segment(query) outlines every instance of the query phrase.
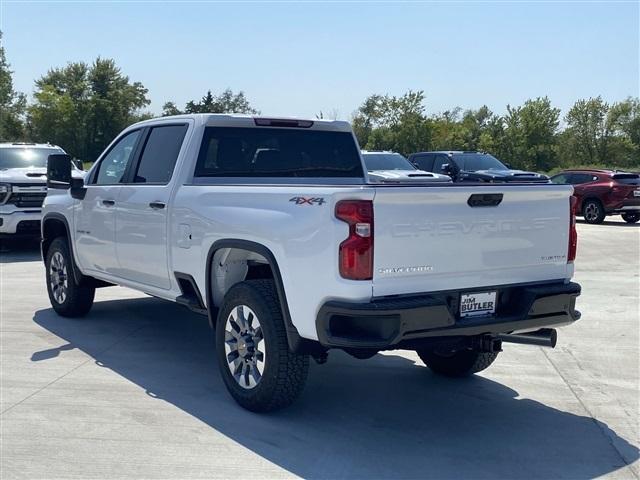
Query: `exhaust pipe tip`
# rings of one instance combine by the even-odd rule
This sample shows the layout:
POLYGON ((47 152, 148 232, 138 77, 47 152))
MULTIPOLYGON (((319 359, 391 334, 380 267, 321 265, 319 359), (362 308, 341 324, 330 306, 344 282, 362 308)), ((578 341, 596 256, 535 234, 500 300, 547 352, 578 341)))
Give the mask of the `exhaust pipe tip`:
POLYGON ((502 342, 541 346, 553 348, 557 345, 557 331, 554 329, 544 328, 536 331, 531 332, 512 334, 499 334, 495 337, 502 342))

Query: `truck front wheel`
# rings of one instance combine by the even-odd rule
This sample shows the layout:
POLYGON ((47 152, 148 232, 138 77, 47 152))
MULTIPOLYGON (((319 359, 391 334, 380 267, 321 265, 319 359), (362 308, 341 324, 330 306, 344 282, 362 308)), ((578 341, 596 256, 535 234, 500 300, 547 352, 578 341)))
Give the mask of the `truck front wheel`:
POLYGON ((242 407, 255 412, 264 412, 276 410, 288 406, 301 394, 305 384, 309 367, 309 355, 294 354, 289 350, 283 318, 273 280, 247 280, 237 284, 228 291, 218 315, 216 326, 216 352, 222 378, 231 395, 242 407))
POLYGON ((434 372, 442 375, 454 377, 461 377, 468 376, 486 369, 493 363, 499 352, 479 352, 471 350, 462 350, 450 353, 440 353, 432 349, 417 350, 418 355, 428 368, 434 372))
POLYGON ((79 285, 75 280, 71 255, 65 238, 59 236, 51 243, 46 256, 46 280, 48 295, 53 309, 60 315, 66 317, 80 317, 86 315, 90 310, 94 300, 95 288, 84 285, 79 285))

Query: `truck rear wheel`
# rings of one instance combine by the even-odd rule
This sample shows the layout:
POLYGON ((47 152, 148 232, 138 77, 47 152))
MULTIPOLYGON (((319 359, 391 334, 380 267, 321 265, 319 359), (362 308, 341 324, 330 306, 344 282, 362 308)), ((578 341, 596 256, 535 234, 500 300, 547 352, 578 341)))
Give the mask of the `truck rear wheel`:
POLYGON ((439 353, 432 349, 417 350, 418 355, 428 368, 436 373, 447 376, 456 377, 461 377, 468 376, 486 369, 492 364, 497 357, 498 352, 478 352, 471 350, 462 350, 447 354, 439 353))
POLYGON ((289 349, 282 313, 273 280, 259 280, 245 281, 235 285, 227 293, 218 315, 216 326, 216 352, 222 378, 231 395, 242 407, 255 412, 268 412, 288 406, 301 394, 305 384, 309 367, 309 356, 292 353, 289 349))
POLYGON ((58 314, 65 317, 80 317, 86 315, 90 310, 94 300, 95 288, 84 285, 79 285, 75 280, 71 255, 66 239, 58 236, 51 244, 48 250, 45 263, 47 280, 47 289, 51 305, 58 314))

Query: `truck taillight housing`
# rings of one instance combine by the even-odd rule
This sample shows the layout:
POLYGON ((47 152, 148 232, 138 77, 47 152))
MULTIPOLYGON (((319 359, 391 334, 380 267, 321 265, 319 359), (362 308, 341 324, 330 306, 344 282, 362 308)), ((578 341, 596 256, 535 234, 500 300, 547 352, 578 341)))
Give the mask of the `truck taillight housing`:
POLYGON ((343 278, 353 280, 371 280, 373 276, 374 217, 372 201, 364 200, 343 200, 336 203, 335 216, 349 225, 349 237, 339 245, 339 268, 340 274, 343 278))
POLYGON ((569 232, 567 263, 574 262, 576 256, 577 246, 577 237, 576 220, 577 198, 574 196, 570 196, 570 203, 569 214, 570 218, 569 227, 569 232))

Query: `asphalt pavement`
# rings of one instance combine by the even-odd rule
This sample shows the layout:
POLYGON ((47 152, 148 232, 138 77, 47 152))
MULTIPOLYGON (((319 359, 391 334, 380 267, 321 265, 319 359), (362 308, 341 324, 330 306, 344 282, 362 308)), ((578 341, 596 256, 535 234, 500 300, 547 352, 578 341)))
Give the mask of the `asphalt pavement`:
POLYGON ((286 410, 264 416, 244 411, 231 400, 219 376, 207 319, 174 304, 119 287, 99 289, 93 311, 84 319, 59 318, 49 306, 37 243, 17 242, 0 249, 0 478, 317 478, 591 478, 639 478, 639 316, 640 227, 614 219, 597 226, 580 223, 576 279, 584 288, 577 307, 584 315, 578 323, 560 330, 556 349, 507 344, 494 365, 472 379, 452 380, 432 375, 413 352, 386 352, 368 360, 359 360, 331 351, 327 365, 312 364, 307 387, 298 402, 286 410))

